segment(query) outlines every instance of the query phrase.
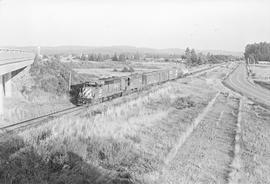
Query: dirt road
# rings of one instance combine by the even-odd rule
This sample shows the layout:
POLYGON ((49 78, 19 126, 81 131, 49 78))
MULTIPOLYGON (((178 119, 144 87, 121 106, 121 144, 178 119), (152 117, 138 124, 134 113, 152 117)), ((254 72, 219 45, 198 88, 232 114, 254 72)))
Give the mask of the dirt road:
POLYGON ((251 83, 252 82, 249 82, 247 78, 246 69, 244 64, 240 64, 238 68, 231 74, 225 82, 225 83, 238 92, 263 104, 270 106, 270 94, 269 90, 267 90, 251 83))

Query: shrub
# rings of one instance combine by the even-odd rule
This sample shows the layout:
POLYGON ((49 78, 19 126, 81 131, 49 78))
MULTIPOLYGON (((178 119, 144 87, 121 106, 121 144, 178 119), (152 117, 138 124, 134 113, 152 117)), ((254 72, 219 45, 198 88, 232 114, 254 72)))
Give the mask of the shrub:
POLYGON ((175 100, 173 104, 173 108, 174 107, 177 109, 181 109, 193 107, 195 106, 195 102, 191 100, 191 97, 189 96, 187 97, 180 97, 175 100))
POLYGON ((126 67, 125 67, 120 71, 125 72, 129 72, 129 69, 126 67))
POLYGON ((70 72, 72 75, 72 82, 73 84, 80 83, 86 80, 87 76, 82 76, 73 71, 71 68, 57 60, 58 59, 53 59, 49 60, 45 60, 35 61, 33 65, 31 66, 30 73, 32 77, 33 77, 35 81, 35 85, 33 89, 38 88, 43 90, 54 94, 61 95, 68 92, 69 86, 68 87, 69 83, 70 72))
POLYGON ((132 72, 134 72, 135 71, 133 67, 129 67, 129 71, 132 72))
POLYGON ((134 67, 126 67, 126 66, 120 71, 123 72, 133 72, 136 71, 132 68, 134 67))

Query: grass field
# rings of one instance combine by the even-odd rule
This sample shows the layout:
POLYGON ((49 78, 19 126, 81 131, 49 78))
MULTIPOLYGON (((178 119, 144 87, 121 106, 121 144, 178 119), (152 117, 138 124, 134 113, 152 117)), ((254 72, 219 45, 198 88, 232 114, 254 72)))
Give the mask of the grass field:
POLYGON ((270 88, 270 66, 266 65, 257 65, 255 66, 251 65, 250 68, 252 72, 252 78, 254 82, 255 83, 260 86, 264 88, 269 90, 270 88))
POLYGON ((65 64, 72 67, 77 72, 81 74, 85 74, 92 75, 93 79, 102 78, 100 77, 121 76, 126 76, 131 74, 131 72, 122 72, 123 68, 126 67, 130 68, 130 67, 134 69, 134 73, 138 73, 149 72, 157 70, 166 69, 174 67, 183 67, 183 65, 181 64, 172 63, 168 62, 143 62, 145 61, 139 62, 124 62, 108 61, 100 62, 89 61, 85 62, 67 63, 65 63, 65 64))
POLYGON ((251 65, 250 68, 254 74, 253 78, 257 80, 264 80, 268 81, 266 80, 270 81, 270 66, 265 65, 261 65, 255 66, 251 65))

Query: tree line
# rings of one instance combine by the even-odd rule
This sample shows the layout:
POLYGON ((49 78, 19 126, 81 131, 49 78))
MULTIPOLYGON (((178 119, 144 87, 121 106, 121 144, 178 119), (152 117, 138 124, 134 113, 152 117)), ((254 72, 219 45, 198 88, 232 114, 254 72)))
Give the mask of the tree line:
POLYGON ((246 45, 245 50, 244 56, 245 56, 246 61, 248 61, 253 63, 257 63, 259 61, 270 61, 270 43, 265 42, 262 42, 258 43, 250 44, 246 45))
POLYGON ((104 61, 110 59, 113 61, 125 61, 130 59, 135 60, 139 60, 141 56, 140 55, 139 53, 121 53, 119 54, 115 53, 112 55, 107 54, 103 54, 99 53, 99 54, 94 53, 86 54, 82 53, 80 56, 76 56, 74 57, 83 61, 104 61))
POLYGON ((233 56, 229 55, 215 55, 208 53, 206 55, 200 52, 201 53, 196 53, 195 49, 191 49, 188 47, 187 47, 184 54, 180 57, 184 60, 186 60, 187 65, 192 66, 204 64, 214 64, 229 61, 236 60, 237 58, 233 56))

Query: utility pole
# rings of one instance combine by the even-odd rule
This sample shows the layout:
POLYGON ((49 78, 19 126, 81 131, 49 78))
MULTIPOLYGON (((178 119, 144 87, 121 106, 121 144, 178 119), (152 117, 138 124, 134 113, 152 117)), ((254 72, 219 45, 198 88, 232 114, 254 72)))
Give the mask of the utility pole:
POLYGON ((72 78, 71 80, 72 74, 70 70, 69 81, 69 82, 68 86, 69 84, 68 88, 69 92, 71 88, 71 82, 72 78))
POLYGON ((38 46, 37 49, 37 53, 36 53, 39 58, 41 54, 40 53, 40 46, 38 46))

